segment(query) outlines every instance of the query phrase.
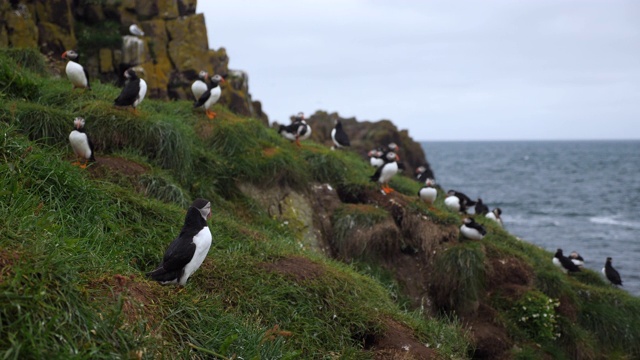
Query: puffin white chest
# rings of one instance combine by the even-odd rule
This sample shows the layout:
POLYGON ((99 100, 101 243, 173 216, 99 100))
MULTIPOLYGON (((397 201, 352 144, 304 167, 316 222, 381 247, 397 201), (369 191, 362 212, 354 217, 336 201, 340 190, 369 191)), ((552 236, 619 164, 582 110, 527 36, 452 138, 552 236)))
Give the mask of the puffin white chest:
POLYGON ((210 94, 210 96, 206 101, 204 105, 205 109, 208 109, 216 103, 220 99, 221 95, 221 90, 220 86, 216 86, 216 87, 211 89, 210 94))
POLYGON ((388 182, 397 172, 398 170, 398 166, 396 162, 395 161, 393 162, 387 163, 383 166, 379 180, 379 182, 383 184, 388 182))
POLYGON ((428 203, 432 204, 435 202, 437 195, 437 191, 435 188, 431 187, 424 187, 420 189, 419 194, 420 198, 424 201, 428 203))
POLYGON ((458 197, 454 196, 450 196, 445 199, 445 205, 450 209, 454 211, 460 211, 460 203, 458 197))
POLYGON ((135 108, 142 102, 146 95, 147 89, 147 85, 144 79, 140 79, 139 85, 140 87, 138 95, 138 98, 134 101, 133 106, 135 108))
POLYGON ((564 268, 564 267, 561 262, 557 257, 555 257, 552 259, 552 263, 556 266, 560 268, 564 273, 568 273, 568 270, 564 268))
POLYGON ((311 135, 312 131, 310 126, 306 124, 302 125, 304 126, 300 126, 298 131, 300 140, 304 140, 308 139, 311 135), (302 133, 303 129, 305 129, 306 127, 306 131, 303 135, 302 133))
POLYGON ((87 86, 87 79, 83 67, 79 64, 73 61, 68 61, 65 70, 67 76, 70 81, 74 86, 86 88, 87 86))
POLYGON ((77 156, 82 157, 86 159, 90 159, 91 155, 91 150, 89 146, 87 134, 83 133, 73 129, 69 136, 69 140, 72 147, 74 151, 77 156))
POLYGON ((476 240, 480 240, 485 236, 476 229, 469 227, 465 225, 460 226, 460 230, 464 237, 469 239, 476 240))
POLYGON ((194 236, 193 242, 196 246, 196 248, 192 258, 190 262, 185 266, 183 276, 179 279, 179 284, 184 286, 189 278, 201 265, 205 259, 207 255, 211 245, 212 241, 212 236, 209 227, 205 226, 199 233, 194 236))
POLYGON ((196 101, 205 93, 207 89, 207 84, 200 80, 197 80, 192 84, 191 89, 193 94, 196 101))
POLYGON ((342 147, 342 145, 337 141, 335 135, 336 137, 336 132, 337 132, 335 128, 331 130, 331 137, 334 143, 338 148, 342 147))
POLYGON ((381 159, 376 157, 372 157, 371 156, 370 161, 371 166, 378 167, 382 166, 384 163, 385 162, 381 159))

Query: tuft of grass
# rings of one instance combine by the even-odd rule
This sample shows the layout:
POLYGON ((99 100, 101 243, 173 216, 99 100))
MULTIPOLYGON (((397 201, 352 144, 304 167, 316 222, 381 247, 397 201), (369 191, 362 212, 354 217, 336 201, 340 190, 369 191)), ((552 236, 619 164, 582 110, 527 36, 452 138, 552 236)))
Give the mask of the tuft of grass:
POLYGON ((144 193, 146 196, 154 198, 167 203, 173 203, 184 208, 188 207, 191 201, 188 196, 179 185, 176 184, 165 176, 160 174, 143 174, 138 180, 144 189, 144 193))
POLYGON ((437 255, 433 268, 434 276, 433 291, 437 305, 446 311, 464 314, 475 312, 484 290, 486 270, 485 265, 485 255, 482 243, 470 242, 451 247, 437 255))

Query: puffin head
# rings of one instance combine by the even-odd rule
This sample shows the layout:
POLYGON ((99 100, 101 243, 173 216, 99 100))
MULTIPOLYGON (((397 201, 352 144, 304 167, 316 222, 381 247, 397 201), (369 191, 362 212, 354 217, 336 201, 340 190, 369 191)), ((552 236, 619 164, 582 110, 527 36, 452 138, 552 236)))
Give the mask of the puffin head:
POLYGON ((418 174, 421 174, 426 171, 426 167, 424 166, 420 166, 418 167, 417 167, 415 171, 417 175, 418 174))
POLYGON ((425 181, 425 185, 431 187, 435 185, 435 180, 430 178, 427 178, 425 181))
POLYGON ((492 211, 496 216, 496 217, 500 217, 500 216, 502 212, 500 208, 498 208, 500 207, 496 208, 492 211))
POLYGON ((74 60, 78 58, 78 54, 76 51, 72 50, 68 50, 64 52, 61 57, 64 59, 67 58, 71 60, 74 60))
POLYGON ((74 120, 74 128, 78 129, 82 129, 84 127, 85 123, 85 119, 82 117, 76 117, 74 120))
POLYGON ((208 76, 208 72, 207 72, 203 70, 199 72, 198 77, 201 79, 207 80, 205 79, 207 79, 209 75, 208 76))
POLYGON ((205 221, 211 218, 212 214, 211 208, 211 204, 208 200, 200 198, 194 200, 191 206, 197 209, 205 220, 205 221))
POLYGON ((387 161, 397 161, 397 154, 392 151, 391 151, 386 154, 387 161))

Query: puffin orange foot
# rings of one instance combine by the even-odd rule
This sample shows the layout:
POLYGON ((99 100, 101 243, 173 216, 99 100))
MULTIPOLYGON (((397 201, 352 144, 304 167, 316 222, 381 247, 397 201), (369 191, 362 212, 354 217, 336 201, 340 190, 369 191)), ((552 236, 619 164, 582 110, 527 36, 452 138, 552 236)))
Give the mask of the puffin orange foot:
POLYGON ((79 167, 83 169, 86 169, 88 164, 86 163, 82 164, 79 166, 79 167))
POLYGON ((76 166, 81 164, 80 163, 79 161, 74 161, 75 162, 71 163, 72 166, 76 166))
POLYGON ((208 110, 207 109, 206 114, 209 119, 213 119, 218 115, 215 112, 208 110))

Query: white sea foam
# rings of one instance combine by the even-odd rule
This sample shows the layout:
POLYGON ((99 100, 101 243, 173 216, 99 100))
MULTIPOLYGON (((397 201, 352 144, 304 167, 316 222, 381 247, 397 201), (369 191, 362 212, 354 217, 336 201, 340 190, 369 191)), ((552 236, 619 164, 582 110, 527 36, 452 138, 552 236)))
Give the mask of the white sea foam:
POLYGON ((589 221, 593 223, 607 225, 619 226, 636 229, 640 229, 640 224, 629 221, 618 220, 620 216, 596 216, 589 218, 589 221))

